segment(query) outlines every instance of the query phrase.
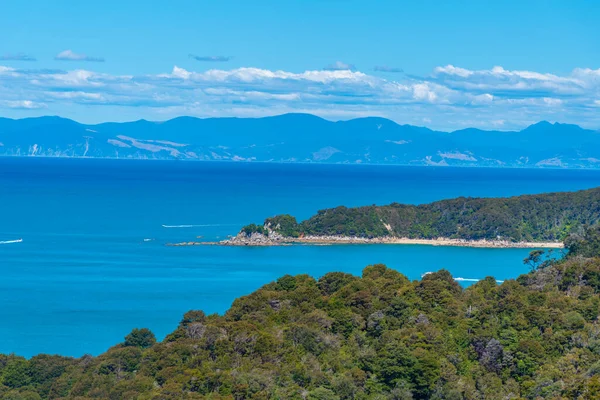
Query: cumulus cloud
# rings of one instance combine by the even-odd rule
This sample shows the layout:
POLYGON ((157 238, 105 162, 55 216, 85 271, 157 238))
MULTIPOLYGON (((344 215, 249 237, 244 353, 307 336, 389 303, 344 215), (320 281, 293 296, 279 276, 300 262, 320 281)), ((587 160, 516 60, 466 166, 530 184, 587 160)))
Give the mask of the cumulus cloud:
POLYGON ((352 64, 345 63, 340 61, 337 61, 324 67, 324 70, 335 71, 347 70, 351 70, 352 71, 356 69, 354 65, 352 64))
POLYGON ((231 60, 233 58, 230 56, 200 56, 192 54, 189 54, 189 57, 198 61, 203 62, 227 62, 231 60))
POLYGON ((541 120, 559 120, 597 129, 600 125, 600 70, 578 69, 569 74, 559 75, 530 71, 514 71, 496 67, 485 70, 470 70, 449 65, 434 69, 430 76, 419 77, 402 74, 382 77, 347 68, 296 72, 255 68, 215 69, 199 72, 176 66, 169 72, 147 75, 118 75, 102 73, 87 69, 61 70, 26 70, 0 65, 0 108, 9 109, 47 108, 53 114, 66 115, 81 106, 80 114, 94 104, 94 114, 105 116, 104 120, 114 120, 116 115, 128 115, 132 118, 162 119, 180 115, 213 116, 259 116, 290 112, 310 112, 327 118, 342 119, 371 115, 387 117, 400 122, 450 130, 472 126, 484 128, 516 129, 541 120))
POLYGON ((34 57, 30 55, 23 53, 18 53, 14 54, 10 54, 0 55, 0 61, 6 61, 10 60, 15 61, 36 61, 38 60, 34 57))
POLYGON ((285 81, 289 84, 296 82, 308 81, 325 84, 340 81, 349 81, 358 82, 367 81, 375 79, 363 73, 349 70, 339 70, 307 71, 300 73, 296 73, 278 70, 274 71, 263 69, 246 67, 229 70, 220 70, 214 69, 199 73, 186 70, 175 65, 171 73, 158 75, 157 78, 178 78, 193 81, 200 83, 202 82, 239 83, 244 82, 248 83, 255 82, 261 83, 281 80, 285 81))
POLYGON ((64 50, 55 56, 55 60, 64 61, 74 61, 97 62, 105 62, 104 58, 98 57, 94 57, 83 54, 73 52, 72 50, 64 50))
POLYGON ((405 71, 401 68, 396 67, 392 67, 383 65, 381 66, 376 66, 374 67, 374 71, 390 73, 402 73, 405 71))
POLYGON ((593 81, 598 75, 598 71, 581 69, 577 69, 567 76, 559 76, 554 74, 517 70, 507 70, 500 66, 496 66, 488 70, 470 70, 448 65, 435 68, 434 73, 431 79, 450 88, 464 91, 477 92, 486 92, 499 97, 567 97, 584 95, 594 88, 597 90, 600 86, 600 80, 593 81))

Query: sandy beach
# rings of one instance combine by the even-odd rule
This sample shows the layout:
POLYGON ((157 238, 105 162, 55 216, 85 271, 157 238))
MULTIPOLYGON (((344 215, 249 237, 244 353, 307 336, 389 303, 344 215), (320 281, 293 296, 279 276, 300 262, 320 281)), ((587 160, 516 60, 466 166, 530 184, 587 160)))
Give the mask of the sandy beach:
POLYGON ((191 246, 206 245, 229 246, 276 246, 297 244, 302 245, 358 245, 379 244, 402 245, 421 245, 466 247, 487 248, 562 248, 565 246, 560 242, 515 242, 500 240, 493 241, 489 240, 469 240, 445 238, 427 239, 419 239, 388 237, 376 238, 366 238, 342 236, 308 236, 300 238, 290 238, 278 237, 274 239, 261 235, 254 235, 250 237, 246 237, 239 235, 226 240, 215 242, 186 242, 167 244, 169 246, 191 246))

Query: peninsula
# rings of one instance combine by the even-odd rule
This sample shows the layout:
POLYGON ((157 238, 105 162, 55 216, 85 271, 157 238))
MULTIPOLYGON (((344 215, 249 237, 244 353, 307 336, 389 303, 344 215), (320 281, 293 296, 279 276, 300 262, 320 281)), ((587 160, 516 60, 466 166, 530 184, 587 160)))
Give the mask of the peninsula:
POLYGON ((323 210, 306 220, 299 222, 292 215, 280 215, 266 219, 262 225, 252 224, 244 226, 237 235, 218 242, 201 242, 197 241, 169 244, 173 246, 208 245, 241 246, 268 246, 298 244, 327 245, 334 244, 409 244, 480 247, 563 248, 563 240, 569 233, 584 226, 600 223, 600 188, 579 191, 526 195, 504 198, 472 198, 462 197, 419 205, 392 204, 383 206, 370 206, 351 208, 342 206, 323 210))

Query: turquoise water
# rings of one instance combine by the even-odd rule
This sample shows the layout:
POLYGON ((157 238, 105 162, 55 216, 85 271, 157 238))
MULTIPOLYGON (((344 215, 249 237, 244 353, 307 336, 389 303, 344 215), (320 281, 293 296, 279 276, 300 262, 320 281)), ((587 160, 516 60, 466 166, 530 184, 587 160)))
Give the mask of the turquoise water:
POLYGON ((203 247, 176 248, 163 246, 168 242, 196 239, 196 235, 215 240, 237 232, 242 225, 279 213, 290 213, 304 219, 321 208, 343 205, 385 204, 392 202, 420 203, 457 196, 501 196, 588 188, 600 185, 600 171, 429 168, 417 167, 257 164, 0 158, 0 242, 23 238, 23 243, 0 244, 0 352, 30 356, 42 352, 78 356, 85 353, 98 354, 121 340, 134 327, 150 327, 160 338, 174 329, 185 310, 202 309, 209 313, 225 311, 236 297, 247 294, 282 275, 305 273, 318 277, 332 270, 359 274, 365 265, 382 262, 416 280, 425 272, 445 268, 458 277, 510 279, 528 270, 521 261, 529 251, 521 249, 478 249, 443 247, 375 245, 367 246, 297 246, 266 248, 203 247), (169 229, 163 226, 192 226, 169 229))

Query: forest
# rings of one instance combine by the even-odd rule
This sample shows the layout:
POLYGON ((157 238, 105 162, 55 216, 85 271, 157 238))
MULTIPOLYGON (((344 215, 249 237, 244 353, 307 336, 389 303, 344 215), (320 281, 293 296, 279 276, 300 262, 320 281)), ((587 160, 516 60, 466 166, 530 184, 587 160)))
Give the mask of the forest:
POLYGON ((471 240, 501 240, 515 242, 536 242, 547 241, 562 242, 568 234, 584 226, 600 223, 600 188, 574 192, 565 192, 527 195, 505 198, 471 198, 463 197, 419 205, 408 205, 395 203, 383 206, 369 206, 350 208, 342 206, 330 209, 321 210, 315 215, 299 223, 294 216, 280 215, 266 219, 263 226, 252 224, 243 228, 241 232, 247 235, 256 232, 265 234, 265 227, 286 237, 295 238, 307 235, 316 236, 328 236, 332 235, 369 238, 384 237, 398 237, 416 239, 428 239, 445 238, 471 240))
POLYGON ((323 399, 600 399, 600 227, 586 227, 566 238, 567 255, 558 261, 535 251, 524 261, 531 266, 531 272, 498 285, 491 276, 464 289, 444 270, 425 275, 420 281, 410 281, 398 272, 383 265, 367 266, 360 277, 340 272, 331 272, 317 279, 306 275, 284 276, 249 295, 237 299, 224 315, 208 315, 198 310, 186 312, 177 328, 159 343, 150 329, 135 329, 118 344, 99 356, 74 358, 43 354, 27 359, 14 355, 0 355, 0 396, 4 399, 323 399))

